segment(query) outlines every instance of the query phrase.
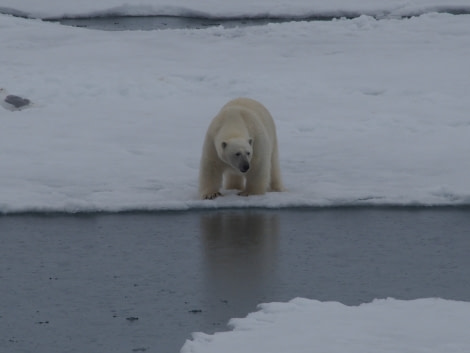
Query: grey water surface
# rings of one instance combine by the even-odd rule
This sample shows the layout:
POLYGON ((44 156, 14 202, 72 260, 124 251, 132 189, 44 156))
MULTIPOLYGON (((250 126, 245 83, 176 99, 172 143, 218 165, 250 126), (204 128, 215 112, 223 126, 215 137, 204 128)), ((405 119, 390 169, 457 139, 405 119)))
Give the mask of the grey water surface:
POLYGON ((62 353, 67 352, 145 352, 176 353, 195 330, 210 333, 227 329, 226 322, 233 317, 244 317, 263 302, 286 301, 298 297, 356 305, 379 298, 410 299, 428 297, 470 301, 470 208, 322 208, 316 209, 266 210, 257 209, 178 212, 66 215, 13 215, 0 217, 0 352, 62 353))
POLYGON ((338 19, 352 19, 365 15, 373 17, 377 19, 397 19, 408 18, 422 15, 431 11, 456 15, 465 15, 470 13, 470 6, 441 6, 434 9, 423 9, 420 11, 398 14, 389 13, 388 11, 382 11, 367 13, 339 10, 331 12, 320 12, 308 13, 298 16, 265 16, 261 15, 255 16, 223 17, 206 17, 195 14, 186 16, 155 15, 137 16, 115 15, 111 14, 99 16, 58 18, 51 18, 46 20, 72 26, 111 31, 134 30, 189 29, 201 29, 216 26, 221 26, 228 28, 252 26, 265 25, 271 23, 279 23, 305 21, 332 21, 338 19))
POLYGON ((67 18, 55 20, 53 22, 59 22, 64 25, 94 29, 111 31, 134 30, 151 30, 174 29, 202 29, 217 26, 221 26, 228 28, 263 25, 270 23, 279 23, 292 21, 292 19, 274 18, 214 18, 170 16, 107 16, 103 17, 67 18))

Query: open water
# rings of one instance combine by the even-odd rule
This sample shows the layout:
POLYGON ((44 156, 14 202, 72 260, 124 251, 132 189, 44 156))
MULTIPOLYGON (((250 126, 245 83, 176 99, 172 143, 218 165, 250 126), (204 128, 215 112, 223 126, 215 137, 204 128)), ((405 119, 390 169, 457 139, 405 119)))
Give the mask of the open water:
MULTIPOLYGON (((296 21, 330 21, 341 18, 353 19, 364 14, 357 12, 351 12, 339 11, 335 14, 319 13, 315 15, 297 16, 292 17, 286 16, 281 16, 275 17, 271 16, 265 17, 261 16, 243 17, 211 17, 189 16, 167 16, 163 15, 147 16, 117 16, 113 15, 93 17, 83 17, 69 18, 49 19, 50 21, 59 22, 62 24, 93 29, 117 31, 126 30, 145 30, 168 29, 180 29, 184 28, 195 29, 200 29, 215 26, 222 26, 226 28, 241 27, 259 25, 265 25, 269 23, 280 23, 296 21)), ((457 15, 470 14, 469 8, 464 6, 460 7, 448 7, 442 6, 437 12, 447 13, 457 15)), ((411 12, 408 14, 404 14, 400 16, 390 16, 386 13, 369 14, 377 19, 390 18, 408 18, 422 14, 419 12, 411 12)))
POLYGON ((226 19, 190 17, 166 16, 107 16, 105 17, 71 18, 55 20, 62 24, 67 25, 92 29, 115 31, 130 30, 145 30, 178 29, 190 28, 191 29, 202 29, 215 26, 223 26, 226 28, 260 25, 264 25, 270 23, 290 22, 293 19, 271 18, 231 18, 226 19))
POLYGON ((67 352, 145 352, 176 353, 193 331, 213 332, 227 329, 226 322, 233 317, 244 317, 261 302, 286 301, 298 297, 355 305, 381 298, 409 299, 431 297, 470 301, 470 208, 321 208, 313 209, 262 210, 258 209, 179 212, 69 215, 13 215, 0 217, 0 296, 2 303, 0 314, 0 352, 62 353, 67 352))

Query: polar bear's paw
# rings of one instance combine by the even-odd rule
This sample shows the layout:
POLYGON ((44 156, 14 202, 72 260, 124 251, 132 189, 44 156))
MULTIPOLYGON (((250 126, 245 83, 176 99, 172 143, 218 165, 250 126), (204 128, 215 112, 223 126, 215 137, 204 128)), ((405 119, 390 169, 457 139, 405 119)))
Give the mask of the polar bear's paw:
POLYGON ((203 195, 202 194, 202 199, 207 200, 212 200, 220 196, 221 196, 223 195, 219 192, 213 192, 215 193, 211 193, 203 195))

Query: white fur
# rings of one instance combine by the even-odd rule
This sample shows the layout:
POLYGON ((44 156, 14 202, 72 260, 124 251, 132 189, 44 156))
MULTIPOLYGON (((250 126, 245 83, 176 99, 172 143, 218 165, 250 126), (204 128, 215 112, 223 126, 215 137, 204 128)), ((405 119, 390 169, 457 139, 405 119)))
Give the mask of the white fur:
POLYGON ((272 191, 282 191, 283 187, 281 179, 279 161, 276 131, 273 119, 267 109, 260 103, 254 100, 246 98, 238 98, 227 103, 212 121, 206 133, 200 166, 199 185, 199 192, 202 199, 213 199, 219 196, 223 181, 225 189, 239 189, 242 196, 265 194, 268 189, 272 191))

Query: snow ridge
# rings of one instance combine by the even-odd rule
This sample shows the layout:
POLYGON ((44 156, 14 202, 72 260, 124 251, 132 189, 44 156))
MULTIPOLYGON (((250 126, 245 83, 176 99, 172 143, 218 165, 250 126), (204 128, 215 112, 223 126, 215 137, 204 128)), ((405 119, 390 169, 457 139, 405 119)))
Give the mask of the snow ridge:
POLYGON ((304 20, 314 19, 351 18, 367 15, 378 19, 407 17, 436 12, 454 14, 470 14, 470 5, 465 1, 413 0, 414 1, 392 0, 384 2, 365 0, 350 2, 342 0, 328 1, 314 1, 304 0, 284 1, 262 0, 255 3, 246 0, 225 4, 215 0, 197 2, 186 0, 178 0, 170 2, 162 0, 149 0, 135 4, 118 0, 105 0, 98 2, 90 0, 83 0, 78 5, 75 1, 43 0, 40 4, 34 0, 24 0, 20 3, 15 0, 4 0, 0 9, 0 13, 13 15, 27 18, 52 19, 127 16, 168 16, 223 20, 224 19, 241 19, 266 18, 304 20))

